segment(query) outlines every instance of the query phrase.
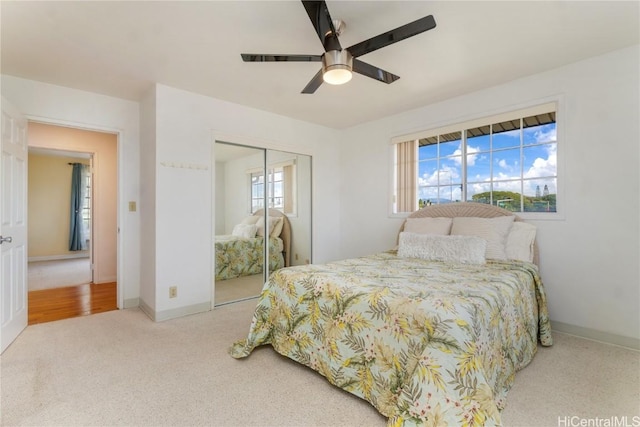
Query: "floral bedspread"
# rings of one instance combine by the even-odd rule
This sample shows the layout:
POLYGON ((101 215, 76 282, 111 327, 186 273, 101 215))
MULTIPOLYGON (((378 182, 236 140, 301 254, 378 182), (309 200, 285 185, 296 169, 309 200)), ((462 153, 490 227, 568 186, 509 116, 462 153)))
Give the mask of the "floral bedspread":
MULTIPOLYGON (((216 280, 222 280, 263 273, 263 246, 264 238, 259 236, 252 238, 245 238, 229 235, 218 235, 215 240, 216 259, 215 266, 215 276, 216 280)), ((280 238, 272 237, 269 240, 269 271, 271 272, 284 267, 283 246, 283 242, 280 238)))
POLYGON ((291 267, 274 272, 263 290, 255 311, 248 338, 237 342, 229 350, 234 358, 247 357, 256 346, 271 344, 276 351, 321 373, 333 384, 368 401, 382 414, 389 418, 388 425, 473 426, 501 424, 500 415, 516 372, 526 366, 536 354, 538 340, 544 347, 552 344, 545 292, 535 265, 516 261, 490 261, 485 265, 448 264, 398 257, 392 251, 365 257, 326 264, 291 267))

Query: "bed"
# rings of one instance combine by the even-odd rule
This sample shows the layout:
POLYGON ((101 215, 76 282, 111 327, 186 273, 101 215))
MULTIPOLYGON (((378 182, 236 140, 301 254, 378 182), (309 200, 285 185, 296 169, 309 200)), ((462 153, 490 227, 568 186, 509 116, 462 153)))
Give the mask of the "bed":
POLYGON ((279 353, 315 370, 333 384, 368 401, 388 419, 388 425, 501 425, 500 413, 517 371, 525 367, 535 355, 538 343, 548 347, 552 342, 545 294, 535 261, 538 256, 533 227, 504 209, 472 202, 425 207, 409 216, 401 228, 397 248, 382 253, 320 265, 296 266, 275 271, 265 285, 255 310, 248 337, 233 344, 229 353, 236 358, 246 357, 258 346, 269 344, 279 353))
POLYGON ((240 223, 235 225, 231 235, 216 235, 215 240, 215 280, 225 280, 240 277, 259 274, 263 273, 264 259, 264 245, 265 237, 268 236, 269 252, 269 272, 274 271, 290 265, 291 230, 289 221, 286 215, 276 209, 270 209, 267 225, 270 229, 265 233, 264 210, 260 209, 246 218, 240 223))

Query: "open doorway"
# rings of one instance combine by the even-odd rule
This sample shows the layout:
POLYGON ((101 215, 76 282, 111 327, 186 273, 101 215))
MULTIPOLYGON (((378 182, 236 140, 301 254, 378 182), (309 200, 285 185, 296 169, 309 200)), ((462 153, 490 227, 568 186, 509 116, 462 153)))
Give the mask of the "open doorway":
POLYGON ((93 276, 91 251, 92 237, 92 177, 91 170, 92 154, 90 153, 32 147, 29 151, 28 192, 28 291, 58 288, 93 283, 93 276))
POLYGON ((117 279, 117 243, 118 239, 117 208, 118 203, 117 160, 118 134, 33 122, 29 122, 27 134, 29 150, 28 177, 28 290, 29 324, 38 323, 117 309, 118 294, 117 279))

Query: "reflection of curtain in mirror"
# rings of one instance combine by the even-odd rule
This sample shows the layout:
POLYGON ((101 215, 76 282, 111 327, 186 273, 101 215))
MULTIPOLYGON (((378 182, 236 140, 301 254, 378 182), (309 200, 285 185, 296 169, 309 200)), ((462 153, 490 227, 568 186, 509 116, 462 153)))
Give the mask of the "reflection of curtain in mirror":
POLYGON ((293 165, 284 165, 283 168, 283 182, 284 190, 283 188, 284 204, 284 213, 294 213, 293 206, 294 208, 293 189, 294 180, 293 173, 293 165))
POLYGON ((85 203, 88 199, 87 188, 88 184, 87 177, 88 166, 78 163, 73 163, 71 190, 70 219, 69 251, 80 251, 87 250, 88 228, 88 221, 84 221, 83 218, 85 203))

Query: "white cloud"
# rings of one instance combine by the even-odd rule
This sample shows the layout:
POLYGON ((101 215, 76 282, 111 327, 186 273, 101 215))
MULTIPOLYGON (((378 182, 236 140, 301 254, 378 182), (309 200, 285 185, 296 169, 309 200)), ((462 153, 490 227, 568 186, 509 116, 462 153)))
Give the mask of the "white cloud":
POLYGON ((426 173, 418 177, 418 186, 431 186, 438 185, 438 172, 440 173, 440 185, 448 184, 451 182, 459 182, 460 176, 459 169, 450 167, 446 165, 442 165, 439 171, 437 170, 430 174, 426 173))
POLYGON ((438 172, 437 170, 430 174, 426 174, 426 173, 421 176, 418 177, 418 185, 421 186, 428 186, 437 185, 438 179, 438 172))
MULTIPOLYGON (((480 147, 476 147, 468 146, 467 149, 467 166, 475 166, 475 161, 478 156, 476 153, 480 152, 480 147)), ((453 154, 453 155, 458 157, 454 157, 453 159, 459 166, 462 162, 462 155, 461 157, 462 152, 460 148, 456 149, 453 154)))
POLYGON ((556 141, 557 134, 557 130, 555 126, 553 126, 547 131, 540 130, 536 131, 534 135, 536 142, 543 142, 556 141))
MULTIPOLYGON (((513 158, 512 156, 511 161, 513 163, 509 163, 509 159, 505 158, 500 159, 496 158, 495 161, 496 166, 506 172, 513 174, 519 174, 520 167, 519 166, 519 162, 518 158, 513 158)), ((501 173, 499 170, 497 173, 501 173)))
POLYGON ((467 146, 467 163, 470 167, 475 165, 475 161, 478 156, 476 153, 480 151, 480 147, 473 147, 469 146, 468 148, 467 146))
POLYGON ((547 153, 547 158, 545 159, 538 157, 534 160, 532 165, 524 174, 524 178, 532 178, 544 176, 557 176, 557 144, 550 144, 545 146, 547 153))

